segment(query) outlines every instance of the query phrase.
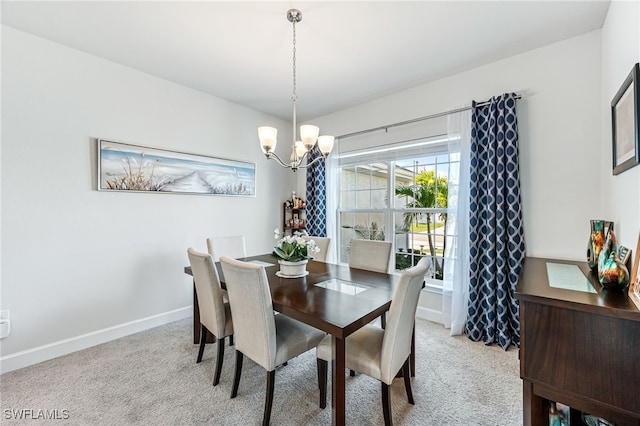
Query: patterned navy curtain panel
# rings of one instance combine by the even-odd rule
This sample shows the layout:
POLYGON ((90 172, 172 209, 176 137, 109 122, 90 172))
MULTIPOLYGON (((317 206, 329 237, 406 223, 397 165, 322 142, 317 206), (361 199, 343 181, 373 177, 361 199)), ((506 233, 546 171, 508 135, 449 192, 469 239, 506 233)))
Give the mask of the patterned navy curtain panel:
MULTIPOLYGON (((326 194, 325 171, 325 161, 319 161, 307 168, 306 179, 306 195, 307 199, 306 208, 306 213, 307 223, 306 230, 309 235, 323 237, 327 237, 326 224, 326 194)), ((308 156, 307 162, 309 163, 322 154, 320 152, 316 144, 308 156)))
POLYGON ((470 166, 470 289, 466 334, 474 341, 482 340, 486 344, 499 343, 504 350, 511 345, 520 346, 519 304, 514 295, 517 282, 525 257, 525 246, 522 219, 519 168, 519 153, 515 94, 505 94, 491 99, 489 105, 478 107, 473 102, 472 109, 470 166))

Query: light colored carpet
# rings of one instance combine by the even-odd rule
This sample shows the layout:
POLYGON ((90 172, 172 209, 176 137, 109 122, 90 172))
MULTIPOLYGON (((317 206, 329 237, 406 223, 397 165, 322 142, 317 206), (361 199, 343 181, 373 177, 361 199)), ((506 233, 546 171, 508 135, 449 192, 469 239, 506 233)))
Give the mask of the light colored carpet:
MULTIPOLYGON (((215 345, 207 345, 202 363, 196 365, 197 345, 191 344, 191 320, 187 319, 146 331, 0 376, 1 405, 0 424, 126 425, 258 425, 262 418, 266 378, 265 370, 246 358, 237 398, 230 399, 235 358, 233 347, 226 349, 220 385, 212 387, 215 362, 215 345), (7 417, 7 409, 58 410, 68 410, 68 420, 15 421, 7 417)), ((402 379, 396 379, 392 386, 392 414, 395 425, 522 425, 522 392, 517 348, 505 352, 500 347, 471 342, 464 336, 451 337, 441 325, 417 319, 416 335, 417 355, 416 376, 413 380, 414 406, 408 405, 402 379)), ((330 393, 326 410, 319 409, 315 351, 310 351, 277 370, 271 425, 331 425, 330 393)), ((379 382, 363 375, 347 378, 347 423, 353 425, 383 425, 379 382)))

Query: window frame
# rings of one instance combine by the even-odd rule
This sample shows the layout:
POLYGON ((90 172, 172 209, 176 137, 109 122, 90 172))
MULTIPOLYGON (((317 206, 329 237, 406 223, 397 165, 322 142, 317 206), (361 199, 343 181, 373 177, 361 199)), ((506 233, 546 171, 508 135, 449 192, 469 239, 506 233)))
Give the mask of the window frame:
MULTIPOLYGON (((398 155, 397 151, 387 159, 382 157, 376 158, 367 153, 367 149, 362 150, 363 158, 358 161, 352 153, 348 154, 349 160, 343 163, 338 156, 337 168, 338 172, 336 224, 337 247, 338 251, 337 262, 343 263, 343 229, 342 219, 344 214, 352 213, 357 214, 384 214, 384 230, 393 229, 393 234, 385 231, 385 240, 392 242, 394 273, 399 274, 400 270, 395 270, 395 256, 400 253, 396 245, 396 215, 403 214, 410 212, 436 214, 445 213, 451 210, 443 207, 414 208, 398 207, 395 192, 397 163, 410 159, 434 157, 434 169, 437 176, 438 164, 446 164, 447 169, 454 163, 459 162, 460 159, 452 161, 452 153, 448 152, 447 143, 442 141, 439 134, 436 144, 431 147, 427 146, 418 153, 412 150, 404 155, 398 155), (358 167, 366 167, 373 164, 385 164, 387 168, 386 181, 386 202, 384 207, 371 207, 371 196, 368 209, 357 204, 355 208, 344 208, 343 193, 347 191, 343 187, 342 170, 351 168, 357 174, 358 167), (436 157, 446 155, 447 162, 438 162, 436 157)), ((427 291, 442 293, 443 279, 427 277, 425 281, 427 291)), ((445 252, 435 256, 437 260, 444 262, 445 252)), ((443 238, 449 238, 445 228, 442 233, 443 238)), ((379 151, 381 146, 375 146, 370 151, 379 151)), ((407 231, 406 235, 415 234, 407 231)), ((371 193, 371 183, 368 189, 371 193)), ((359 191, 356 187, 353 192, 359 191)), ((413 177, 415 183, 415 171, 413 177)))

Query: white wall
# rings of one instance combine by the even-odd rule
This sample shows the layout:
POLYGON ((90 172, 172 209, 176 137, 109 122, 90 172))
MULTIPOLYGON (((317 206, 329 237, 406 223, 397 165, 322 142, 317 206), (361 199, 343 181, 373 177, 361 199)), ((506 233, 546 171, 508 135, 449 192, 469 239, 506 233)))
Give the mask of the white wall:
POLYGON ((602 30, 602 100, 600 105, 602 125, 600 142, 601 162, 601 177, 603 184, 602 202, 605 206, 603 218, 615 221, 616 235, 619 242, 633 250, 632 254, 634 257, 640 229, 640 165, 615 176, 612 173, 611 116, 610 103, 635 63, 640 62, 640 2, 632 2, 612 1, 606 20, 602 30))
MULTIPOLYGON (((1 309, 11 309, 12 335, 1 341, 2 372, 191 314, 192 283, 182 270, 187 263, 186 249, 190 246, 206 251, 205 238, 215 235, 245 234, 249 254, 270 251, 273 242, 272 231, 281 221, 281 204, 296 184, 291 173, 264 159, 257 143, 257 126, 275 120, 249 109, 3 26, 2 31, 2 270, 1 309), (236 197, 96 192, 96 150, 93 138, 99 137, 179 151, 251 161, 257 164, 257 197, 236 197)), ((276 119, 286 141, 287 122, 276 119)))
MULTIPOLYGON (((603 186, 599 177, 600 164, 604 161, 601 157, 601 94, 601 32, 595 31, 589 33, 388 96, 380 99, 312 120, 327 133, 339 135, 441 112, 507 92, 515 92, 523 95, 517 106, 519 130, 522 202, 527 255, 531 256, 583 260, 589 231, 589 220, 604 215, 604 204, 596 202, 603 195, 603 186)), ((424 292, 420 304, 422 315, 437 320, 436 306, 440 306, 433 293, 424 292)), ((339 143, 349 144, 349 138, 339 143)))

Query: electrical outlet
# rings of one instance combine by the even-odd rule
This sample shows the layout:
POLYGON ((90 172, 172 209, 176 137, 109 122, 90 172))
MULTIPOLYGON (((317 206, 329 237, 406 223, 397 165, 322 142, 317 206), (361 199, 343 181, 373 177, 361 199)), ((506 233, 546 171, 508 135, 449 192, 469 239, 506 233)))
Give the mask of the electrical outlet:
POLYGON ((3 310, 1 311, 0 312, 0 339, 3 339, 9 336, 11 332, 10 310, 3 310))

